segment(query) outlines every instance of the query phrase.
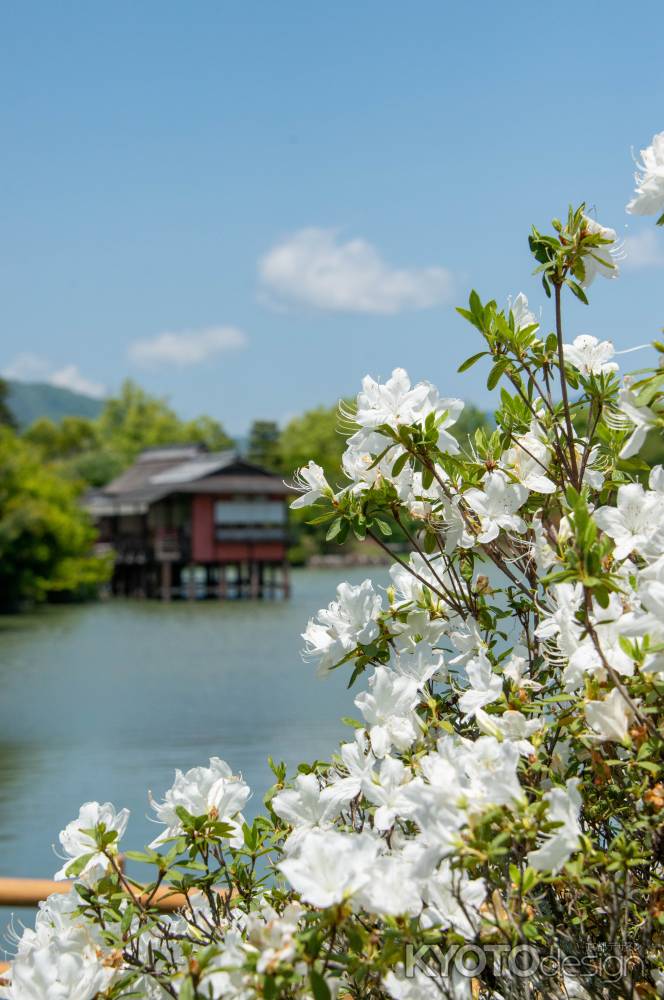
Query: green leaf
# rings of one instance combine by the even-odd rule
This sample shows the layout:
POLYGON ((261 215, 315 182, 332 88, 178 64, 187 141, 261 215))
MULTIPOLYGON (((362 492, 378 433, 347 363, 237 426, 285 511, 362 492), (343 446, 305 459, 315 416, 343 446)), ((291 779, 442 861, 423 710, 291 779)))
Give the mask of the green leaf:
POLYGON ((355 729, 362 729, 365 724, 351 717, 344 716, 341 720, 342 723, 355 729))
POLYGON ((488 353, 487 351, 482 351, 466 359, 457 369, 458 373, 462 373, 471 368, 477 361, 488 353))
POLYGON ((188 976, 182 983, 178 994, 179 1000, 195 1000, 196 995, 192 979, 188 976))
POLYGON ((344 522, 341 518, 337 518, 330 526, 326 534, 326 540, 330 541, 339 535, 341 529, 344 522))
POLYGON ((469 305, 472 313, 475 318, 481 318, 483 314, 483 310, 480 298, 476 291, 472 290, 469 297, 469 305))
POLYGON ((93 851, 80 856, 69 864, 66 869, 66 875, 69 877, 75 877, 80 874, 88 863, 97 853, 93 851))
POLYGON ((507 364, 505 360, 502 359, 496 362, 491 370, 487 379, 487 389, 492 390, 495 388, 504 372, 507 364))
POLYGON ((584 291, 581 285, 574 281, 568 279, 566 283, 576 297, 582 302, 587 305, 588 304, 588 300, 584 291))
POLYGON ((329 988, 323 976, 315 970, 312 969, 310 975, 310 979, 314 1000, 331 1000, 331 996, 329 988))
POLYGON ((408 452, 403 452, 396 460, 392 467, 391 474, 393 477, 397 477, 400 474, 409 458, 410 457, 408 452))
POLYGON ((318 525, 330 520, 336 516, 336 511, 332 510, 325 513, 309 520, 306 523, 310 525, 318 525))
POLYGON ((557 350, 557 337, 555 333, 549 333, 546 339, 545 346, 547 353, 555 353, 557 350))

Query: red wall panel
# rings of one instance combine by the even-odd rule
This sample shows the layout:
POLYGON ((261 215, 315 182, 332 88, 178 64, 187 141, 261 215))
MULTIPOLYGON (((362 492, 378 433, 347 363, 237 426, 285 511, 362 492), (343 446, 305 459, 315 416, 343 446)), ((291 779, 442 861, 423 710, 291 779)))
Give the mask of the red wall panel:
POLYGON ((213 514, 214 496, 206 494, 196 494, 192 499, 192 557, 194 562, 202 563, 215 561, 213 514))
POLYGON ((215 541, 214 514, 214 505, 217 499, 223 499, 210 494, 195 494, 192 499, 192 560, 197 563, 215 563, 244 561, 252 559, 267 561, 280 561, 285 558, 286 546, 280 542, 219 542, 215 541))

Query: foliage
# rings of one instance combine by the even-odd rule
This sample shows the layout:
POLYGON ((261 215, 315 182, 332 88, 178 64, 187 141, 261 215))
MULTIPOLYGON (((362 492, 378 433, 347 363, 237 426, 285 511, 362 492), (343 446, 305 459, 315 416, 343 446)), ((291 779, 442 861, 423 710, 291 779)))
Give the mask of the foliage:
POLYGON ((221 451, 232 447, 233 443, 219 423, 210 417, 203 416, 190 421, 181 421, 165 400, 151 396, 130 380, 125 380, 118 395, 106 401, 97 421, 97 430, 102 447, 118 455, 124 464, 130 464, 143 449, 166 444, 191 443, 202 443, 211 451, 221 451))
POLYGON ((98 584, 107 579, 111 568, 108 562, 91 554, 95 534, 88 518, 79 506, 77 489, 73 483, 60 475, 52 466, 44 463, 38 450, 22 440, 8 428, 0 428, 0 608, 11 608, 26 600, 35 601, 42 600, 49 594, 79 594, 94 590, 98 584))
POLYGON ((251 425, 247 447, 246 456, 249 461, 275 472, 280 472, 281 460, 279 451, 280 433, 278 425, 275 421, 261 420, 256 420, 251 425))
POLYGON ((8 402, 8 396, 9 388, 7 383, 4 379, 0 378, 0 425, 11 427, 15 427, 15 419, 8 402))
POLYGON ((129 465, 143 449, 167 444, 194 443, 205 445, 211 452, 233 448, 233 442, 218 422, 211 417, 202 416, 190 421, 182 421, 164 399, 153 397, 128 379, 123 384, 117 397, 107 399, 97 419, 67 416, 58 422, 45 418, 35 421, 24 433, 25 439, 38 448, 46 460, 57 461, 63 474, 96 487, 103 486, 129 465))
MULTIPOLYGON (((331 482, 343 486, 345 479, 342 468, 342 461, 346 445, 346 437, 342 431, 348 420, 340 419, 339 411, 352 416, 354 401, 343 398, 338 407, 317 407, 292 420, 282 431, 279 446, 279 471, 289 479, 293 478, 295 471, 308 463, 312 458, 331 482)), ((292 511, 291 528, 294 544, 290 554, 293 561, 303 561, 314 553, 336 551, 337 540, 327 540, 328 524, 315 522, 305 508, 292 511)), ((466 443, 478 427, 490 428, 491 422, 487 415, 473 405, 465 407, 453 432, 458 441, 466 443)), ((392 542, 404 543, 406 538, 398 524, 388 515, 392 542)))
POLYGON ((304 763, 290 782, 284 765, 270 761, 276 782, 265 798, 265 813, 249 824, 242 815, 250 789, 222 760, 179 773, 162 801, 150 800, 161 830, 145 852, 126 854, 149 873, 147 882, 128 877, 117 863, 128 812, 89 802, 59 836, 66 860, 58 876, 75 878, 75 892, 51 898, 19 944, 6 997, 66 996, 257 1000, 388 1000, 554 1000, 641 1000, 661 995, 664 984, 664 786, 661 769, 664 721, 664 468, 648 469, 638 453, 650 432, 664 430, 664 367, 656 366, 621 384, 612 344, 586 335, 567 343, 562 324, 563 291, 586 301, 592 277, 617 273, 610 232, 586 217, 582 205, 548 234, 533 230, 531 248, 554 304, 553 328, 542 327, 522 294, 506 310, 473 292, 462 313, 481 338, 482 349, 460 367, 489 361, 488 386, 499 394, 494 431, 480 427, 463 448, 452 433, 464 406, 397 368, 384 385, 367 377, 347 420, 352 422, 342 461, 346 484, 337 489, 314 461, 299 469, 297 509, 311 509, 331 540, 371 538, 384 547, 394 521, 410 542, 410 556, 394 559, 385 596, 368 579, 356 587, 345 582, 304 630, 305 656, 324 674, 337 669, 363 685, 354 702, 362 721, 346 720, 355 733, 329 760, 304 763), (177 892, 182 906, 173 914, 159 910, 159 897, 177 892))

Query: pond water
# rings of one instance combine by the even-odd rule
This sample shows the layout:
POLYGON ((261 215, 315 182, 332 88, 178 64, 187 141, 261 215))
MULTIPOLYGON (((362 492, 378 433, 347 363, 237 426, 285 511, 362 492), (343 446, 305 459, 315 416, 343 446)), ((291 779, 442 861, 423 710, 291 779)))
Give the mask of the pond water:
MULTIPOLYGON (((341 737, 351 733, 340 721, 343 715, 357 714, 343 669, 322 681, 312 665, 302 662, 300 634, 309 616, 333 598, 336 585, 343 577, 358 583, 369 574, 379 584, 387 583, 387 571, 381 570, 305 570, 293 573, 293 595, 291 601, 171 603, 115 601, 80 606, 48 607, 31 614, 0 619, 0 875, 50 877, 59 865, 52 848, 62 827, 78 813, 79 804, 91 798, 129 807, 132 815, 123 846, 140 850, 158 831, 148 820, 147 788, 159 799, 172 782, 174 769, 206 764, 211 754, 223 757, 255 790, 246 814, 260 812, 264 792, 272 784, 267 755, 292 765, 317 757, 327 759, 341 737)), ((0 928, 10 915, 0 910, 0 928)))

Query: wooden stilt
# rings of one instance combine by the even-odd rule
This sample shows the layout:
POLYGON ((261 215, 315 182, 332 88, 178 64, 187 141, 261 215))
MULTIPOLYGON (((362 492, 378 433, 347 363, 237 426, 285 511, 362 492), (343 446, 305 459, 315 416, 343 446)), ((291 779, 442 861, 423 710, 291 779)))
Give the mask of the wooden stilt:
POLYGON ((161 563, 161 597, 163 601, 171 601, 172 575, 172 564, 167 561, 161 563))
POLYGON ((250 562, 250 593, 251 599, 257 599, 260 595, 260 569, 259 564, 255 561, 250 562))
POLYGON ((188 571, 189 569, 189 574, 187 592, 187 598, 191 601, 195 600, 196 596, 196 574, 195 572, 196 568, 194 564, 189 564, 188 571))

